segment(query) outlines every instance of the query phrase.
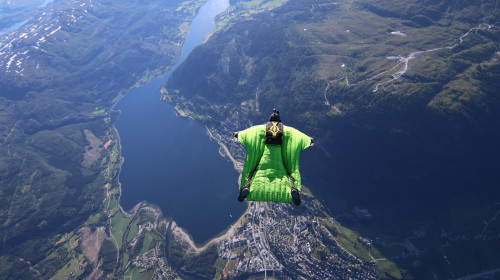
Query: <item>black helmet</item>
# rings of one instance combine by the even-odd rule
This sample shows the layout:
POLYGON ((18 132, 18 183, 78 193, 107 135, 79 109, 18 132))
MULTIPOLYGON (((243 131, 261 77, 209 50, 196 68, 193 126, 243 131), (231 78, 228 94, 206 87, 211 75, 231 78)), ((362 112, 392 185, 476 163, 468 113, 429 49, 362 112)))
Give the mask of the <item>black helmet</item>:
POLYGON ((269 121, 280 122, 281 122, 280 115, 279 111, 278 111, 275 109, 273 109, 273 112, 271 116, 270 117, 269 121))

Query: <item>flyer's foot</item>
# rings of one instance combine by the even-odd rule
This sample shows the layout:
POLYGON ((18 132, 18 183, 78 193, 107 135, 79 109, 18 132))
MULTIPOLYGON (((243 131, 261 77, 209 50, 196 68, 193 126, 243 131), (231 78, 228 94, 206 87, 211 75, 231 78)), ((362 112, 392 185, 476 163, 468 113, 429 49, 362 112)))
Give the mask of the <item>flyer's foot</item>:
POLYGON ((238 201, 243 202, 249 193, 249 188, 243 188, 240 192, 239 196, 238 197, 238 201))
POLYGON ((292 189, 291 192, 292 197, 293 201, 293 203, 297 206, 299 206, 301 204, 301 200, 299 192, 297 189, 292 189))

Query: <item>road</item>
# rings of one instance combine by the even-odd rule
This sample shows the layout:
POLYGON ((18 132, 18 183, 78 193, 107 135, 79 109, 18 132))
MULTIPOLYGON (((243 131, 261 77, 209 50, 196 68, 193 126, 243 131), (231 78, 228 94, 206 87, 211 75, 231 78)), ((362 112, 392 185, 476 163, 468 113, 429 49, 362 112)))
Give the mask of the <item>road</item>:
POLYGON ((455 280, 470 280, 482 278, 489 277, 499 272, 500 272, 500 268, 492 270, 491 270, 480 273, 475 274, 466 276, 464 277, 458 278, 455 280))

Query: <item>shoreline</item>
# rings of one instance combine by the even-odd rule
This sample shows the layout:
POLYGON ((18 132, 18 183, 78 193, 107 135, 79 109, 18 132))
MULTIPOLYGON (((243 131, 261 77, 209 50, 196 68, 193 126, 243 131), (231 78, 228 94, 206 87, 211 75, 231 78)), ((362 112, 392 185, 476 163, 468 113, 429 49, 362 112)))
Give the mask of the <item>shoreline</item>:
POLYGON ((250 203, 247 203, 247 207, 240 217, 233 223, 227 227, 217 235, 211 238, 207 241, 201 244, 196 243, 196 242, 189 233, 189 231, 179 226, 173 219, 171 220, 172 226, 172 234, 177 238, 186 243, 191 249, 197 253, 204 251, 212 245, 216 244, 222 241, 233 234, 242 224, 250 208, 250 203))
MULTIPOLYGON (((237 220, 230 224, 218 234, 204 242, 200 244, 196 242, 187 229, 180 227, 173 218, 169 218, 163 214, 162 210, 158 205, 153 205, 146 201, 139 202, 130 209, 125 210, 121 204, 122 188, 122 184, 119 179, 121 174, 122 168, 125 158, 121 155, 122 151, 121 137, 115 123, 111 124, 116 136, 120 151, 120 165, 117 177, 118 197, 117 199, 119 211, 126 217, 130 217, 136 215, 140 210, 147 209, 157 214, 157 226, 171 223, 172 227, 172 234, 181 241, 187 244, 193 252, 200 253, 209 247, 222 241, 233 234, 242 224, 250 208, 250 203, 247 203, 247 207, 237 220)), ((239 182, 241 177, 241 173, 243 169, 243 163, 236 160, 230 152, 225 143, 220 139, 216 138, 208 127, 204 126, 207 132, 208 139, 215 141, 219 146, 219 152, 220 156, 229 160, 233 164, 233 168, 237 171, 239 175, 237 185, 239 188, 239 182)), ((166 101, 164 98, 160 98, 160 101, 168 103, 174 110, 178 118, 188 118, 198 123, 195 119, 166 101)), ((131 91, 122 94, 112 106, 109 114, 114 110, 117 103, 131 91)), ((163 96, 163 92, 160 91, 163 96)), ((117 111, 121 113, 118 109, 117 111)))
MULTIPOLYGON (((117 178, 118 195, 117 200, 119 211, 126 217, 130 217, 137 214, 142 208, 148 208, 155 213, 159 213, 157 217, 157 225, 164 223, 170 223, 173 227, 172 233, 188 243, 191 248, 197 252, 201 252, 211 245, 218 242, 227 236, 233 233, 237 227, 243 220, 250 208, 250 203, 247 203, 246 209, 236 221, 232 223, 217 235, 201 245, 197 244, 194 239, 190 236, 188 231, 178 226, 174 219, 165 217, 160 206, 152 205, 146 201, 140 202, 127 211, 121 206, 122 186, 120 176, 125 159, 122 155, 121 137, 116 126, 119 116, 111 126, 116 135, 119 147, 119 153, 120 163, 117 178)), ((149 80, 135 85, 127 90, 123 90, 119 92, 118 97, 107 113, 109 117, 119 102, 134 89, 151 82, 157 79, 161 79, 177 68, 185 51, 184 46, 191 30, 191 25, 195 17, 199 14, 199 10, 210 1, 202 1, 203 3, 196 8, 195 14, 189 22, 189 32, 186 34, 184 42, 179 54, 178 61, 168 68, 166 72, 153 77, 149 80)), ((233 163, 233 167, 239 174, 237 185, 239 189, 239 183, 243 167, 243 163, 237 161, 232 155, 227 147, 222 140, 215 138, 209 128, 205 126, 208 135, 211 140, 215 140, 219 145, 219 153, 223 158, 227 158, 233 163), (225 152, 224 156, 221 152, 221 148, 225 152)), ((176 113, 177 117, 184 117, 189 118, 198 123, 201 124, 188 114, 178 109, 174 104, 170 104, 165 98, 167 92, 164 86, 165 81, 159 84, 160 101, 168 103, 173 108, 176 113)), ((216 31, 215 16, 212 20, 214 24, 214 30, 205 36, 203 44, 216 31)), ((230 4, 228 0, 225 2, 229 9, 230 4)), ((217 14, 223 13, 226 9, 217 14)))
POLYGON ((210 139, 218 143, 220 147, 224 150, 224 154, 223 154, 219 152, 223 158, 228 158, 233 164, 234 169, 241 175, 243 168, 244 163, 237 161, 232 155, 227 147, 222 140, 218 139, 214 136, 213 135, 210 129, 206 126, 205 126, 208 135, 210 139))
MULTIPOLYGON (((248 214, 250 209, 250 204, 251 203, 247 202, 247 206, 245 210, 236 221, 232 223, 217 235, 205 242, 201 244, 197 244, 193 237, 190 235, 188 230, 178 226, 176 222, 172 218, 171 222, 173 227, 172 230, 172 234, 189 245, 190 249, 194 250, 196 253, 200 253, 215 243, 221 242, 229 236, 233 235, 234 232, 240 227, 241 227, 245 218, 246 214, 248 214)), ((237 186, 239 187, 239 182, 241 178, 243 167, 243 163, 239 162, 234 158, 225 144, 222 140, 218 139, 213 135, 211 130, 206 126, 207 136, 212 140, 218 143, 219 147, 224 150, 224 155, 219 151, 220 156, 229 160, 233 163, 233 168, 239 173, 238 182, 237 186)), ((183 112, 179 112, 177 108, 173 107, 177 113, 181 113, 180 117, 184 117, 189 118, 198 123, 199 123, 187 114, 183 112)))

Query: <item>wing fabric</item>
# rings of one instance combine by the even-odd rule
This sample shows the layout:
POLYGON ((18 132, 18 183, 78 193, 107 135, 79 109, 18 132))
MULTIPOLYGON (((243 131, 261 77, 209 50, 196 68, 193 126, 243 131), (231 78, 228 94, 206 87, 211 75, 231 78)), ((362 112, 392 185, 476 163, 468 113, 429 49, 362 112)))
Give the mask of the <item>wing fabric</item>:
POLYGON ((251 173, 257 166, 261 157, 262 157, 264 151, 265 141, 265 125, 257 125, 259 126, 254 126, 239 132, 238 137, 238 141, 246 147, 247 149, 244 168, 242 172, 241 184, 240 187, 243 187, 246 183, 251 173))
POLYGON ((300 162, 300 153, 311 145, 311 138, 305 134, 294 128, 285 126, 284 129, 284 133, 282 145, 282 153, 285 165, 288 171, 295 181, 295 185, 298 190, 301 191, 301 185, 300 162))
POLYGON ((295 185, 300 192, 301 188, 301 179, 299 167, 300 161, 300 152, 304 149, 310 146, 310 137, 291 127, 284 126, 284 132, 282 145, 265 145, 265 125, 257 125, 249 128, 239 133, 238 138, 239 142, 246 146, 247 150, 240 188, 245 185, 252 171, 256 170, 250 186, 250 192, 246 200, 261 201, 292 202, 291 192, 291 184, 285 164, 290 174, 295 180, 295 185))

